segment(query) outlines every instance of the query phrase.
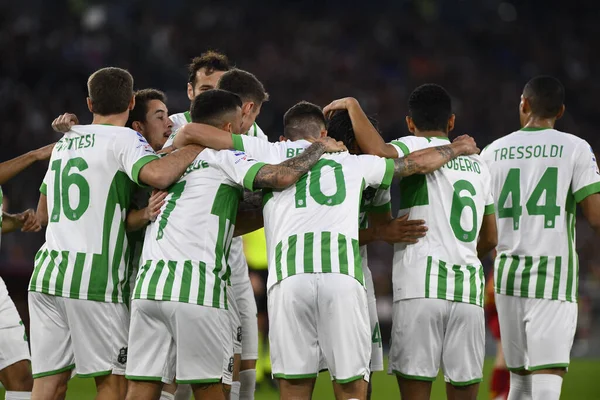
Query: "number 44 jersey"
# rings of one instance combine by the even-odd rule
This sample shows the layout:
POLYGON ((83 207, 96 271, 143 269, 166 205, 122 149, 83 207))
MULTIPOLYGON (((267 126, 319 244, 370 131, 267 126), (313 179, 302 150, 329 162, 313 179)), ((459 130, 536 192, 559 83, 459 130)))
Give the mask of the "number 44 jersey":
POLYGON ((95 124, 91 125, 76 125, 59 140, 53 150, 47 172, 40 190, 47 197, 48 225, 46 232, 46 242, 37 254, 29 290, 51 295, 105 302, 127 302, 129 297, 129 249, 125 231, 125 218, 130 205, 130 199, 141 168, 158 157, 140 134, 128 128, 95 124))
POLYGON ((575 249, 575 234, 576 204, 592 194, 600 192, 600 175, 594 153, 587 142, 575 136, 552 129, 525 128, 495 141, 485 149, 482 155, 490 169, 495 202, 497 206, 498 236, 499 240, 495 265, 495 292, 505 295, 576 302, 578 261, 575 249))
MULTIPOLYGON (((493 213, 494 209, 488 168, 478 155, 455 158, 439 170, 427 175, 415 175, 404 178, 400 181, 400 208, 399 215, 409 214, 411 219, 423 219, 428 227, 427 235, 414 245, 395 244, 393 277, 394 289, 394 301, 415 298, 434 298, 467 303, 482 306, 484 291, 484 277, 483 268, 477 256, 476 246, 484 215, 493 213)), ((395 147, 400 157, 424 148, 447 145, 450 141, 445 137, 424 137, 408 136, 391 142, 395 147)))

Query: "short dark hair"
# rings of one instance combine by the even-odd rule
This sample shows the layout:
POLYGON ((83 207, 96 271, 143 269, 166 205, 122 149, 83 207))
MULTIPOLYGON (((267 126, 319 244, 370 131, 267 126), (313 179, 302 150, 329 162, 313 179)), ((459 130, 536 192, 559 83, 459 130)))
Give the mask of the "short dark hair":
POLYGON ((550 76, 539 76, 530 80, 525 86, 523 92, 523 96, 527 99, 533 114, 542 118, 552 118, 557 116, 561 109, 564 103, 565 93, 564 87, 558 79, 550 76))
POLYGON ((227 120, 228 114, 233 112, 242 107, 242 102, 239 96, 233 93, 226 91, 217 89, 213 89, 204 92, 195 97, 192 102, 190 111, 192 122, 205 124, 218 127, 230 121, 227 120))
POLYGON ((193 58, 191 62, 188 66, 188 82, 194 86, 196 82, 196 74, 200 69, 205 68, 207 75, 211 75, 214 71, 228 71, 231 67, 227 56, 214 50, 210 50, 203 53, 198 57, 193 58))
POLYGON ((148 110, 148 102, 152 100, 158 100, 166 104, 167 98, 165 94, 161 91, 156 89, 149 88, 145 89, 139 90, 134 93, 135 99, 135 105, 134 109, 130 111, 128 120, 126 126, 131 127, 133 122, 137 121, 142 122, 146 122, 146 117, 148 110))
POLYGON ((88 95, 92 103, 92 112, 103 116, 119 114, 127 110, 133 95, 133 78, 129 72, 123 69, 114 67, 107 67, 94 72, 89 78, 87 83, 88 89, 88 95))
POLYGON ((443 87, 436 84, 425 84, 416 88, 411 94, 409 98, 408 105, 409 115, 412 119, 416 127, 421 131, 440 131, 447 132, 448 128, 448 121, 452 114, 452 107, 450 95, 443 87))
POLYGON ((322 109, 318 106, 309 102, 301 101, 290 108, 284 115, 284 136, 291 140, 296 140, 308 137, 317 137, 321 130, 326 128, 326 121, 322 109))
MULTIPOLYGON (((349 150, 355 145, 356 140, 351 119, 347 110, 341 110, 335 112, 333 116, 329 119, 327 127, 328 136, 338 141, 342 141, 349 150)), ((378 120, 373 117, 369 116, 368 119, 377 131, 381 134, 378 120)))
POLYGON ((219 80, 217 87, 220 89, 229 91, 236 94, 245 101, 252 101, 260 105, 264 102, 268 101, 269 96, 261 82, 252 73, 239 69, 235 68, 226 72, 219 80))

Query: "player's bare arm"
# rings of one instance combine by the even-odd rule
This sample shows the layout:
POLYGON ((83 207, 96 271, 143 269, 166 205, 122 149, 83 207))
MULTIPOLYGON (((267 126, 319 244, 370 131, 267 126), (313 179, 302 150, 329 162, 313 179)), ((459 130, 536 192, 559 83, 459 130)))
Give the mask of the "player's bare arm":
POLYGON ((139 178, 140 182, 158 189, 166 189, 179 179, 186 169, 193 161, 196 157, 204 148, 196 145, 190 145, 156 160, 150 162, 143 166, 139 173, 139 178))
POLYGON ((367 116, 362 109, 359 103, 355 98, 348 97, 339 100, 335 100, 323 109, 324 114, 329 118, 336 110, 347 110, 351 120, 353 129, 355 133, 356 139, 359 146, 365 154, 369 154, 389 158, 398 158, 397 152, 393 145, 386 143, 369 120, 367 116))
POLYGON ((585 198, 579 203, 582 209, 584 215, 590 225, 594 230, 597 235, 600 235, 600 193, 595 193, 585 198))
POLYGON ((0 185, 4 184, 18 174, 36 162, 49 159, 55 144, 53 143, 41 148, 31 151, 13 159, 0 163, 0 185))
POLYGON ((262 212, 262 206, 263 196, 261 191, 253 192, 246 190, 243 195, 243 199, 238 206, 238 212, 233 237, 240 236, 254 231, 263 227, 264 223, 262 212))
POLYGON ((297 182, 299 178, 308 172, 325 152, 336 152, 347 150, 342 142, 337 142, 330 138, 326 137, 318 139, 302 153, 277 165, 267 165, 260 169, 255 178, 254 183, 254 188, 265 188, 284 189, 292 185, 297 182))
POLYGON ((126 228, 128 232, 136 231, 141 229, 148 225, 151 222, 155 221, 160 212, 161 208, 165 204, 165 199, 169 192, 163 191, 155 190, 150 197, 148 206, 142 209, 133 209, 128 212, 126 219, 126 228))
POLYGON ((47 199, 46 195, 42 194, 40 194, 40 196, 36 212, 36 219, 40 226, 43 227, 47 226, 48 222, 48 216, 47 199))
POLYGON ((409 214, 396 218, 392 218, 391 211, 387 213, 378 213, 369 214, 369 228, 359 230, 359 243, 361 246, 376 241, 383 241, 389 244, 400 243, 407 243, 412 244, 417 243, 419 239, 425 236, 427 229, 423 220, 408 220, 409 214))
POLYGON ((495 248, 498 242, 497 228, 495 215, 493 212, 492 214, 484 215, 482 222, 479 239, 477 245, 477 253, 479 258, 482 258, 495 248))
POLYGON ((443 146, 432 147, 414 152, 405 157, 394 159, 394 176, 399 177, 404 177, 416 174, 428 174, 440 168, 448 162, 459 156, 477 154, 479 150, 473 138, 467 135, 463 135, 455 140, 452 144, 443 146))
POLYGON ((34 209, 29 209, 17 214, 10 214, 3 211, 2 226, 2 234, 9 233, 20 229, 24 232, 35 232, 40 231, 41 227, 37 221, 35 215, 34 209))
POLYGON ((181 148, 187 145, 194 144, 217 150, 232 149, 234 144, 230 133, 209 125, 197 123, 188 123, 178 130, 173 143, 173 148, 181 148))

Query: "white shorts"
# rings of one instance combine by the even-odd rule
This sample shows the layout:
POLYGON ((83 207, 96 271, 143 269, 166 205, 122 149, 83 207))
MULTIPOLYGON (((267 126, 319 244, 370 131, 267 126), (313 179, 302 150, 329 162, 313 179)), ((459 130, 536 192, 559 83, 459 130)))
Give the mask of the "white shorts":
POLYGON ((508 369, 513 371, 524 370, 534 371, 542 369, 568 367, 570 360, 570 353, 573 342, 577 324, 578 309, 576 303, 554 300, 526 298, 504 295, 496 293, 495 297, 499 320, 502 345, 508 369))
POLYGON ((0 370, 23 360, 30 360, 30 354, 25 329, 21 319, 15 306, 9 295, 3 280, 0 277, 0 370))
POLYGON ((242 345, 241 360, 258 360, 258 332, 257 307, 252 286, 246 270, 246 278, 243 282, 237 283, 232 283, 233 291, 235 296, 241 322, 242 330, 242 345))
POLYGON ((60 373, 76 368, 77 375, 81 377, 94 377, 112 374, 124 375, 127 362, 129 321, 129 312, 126 305, 121 303, 109 303, 60 297, 34 292, 29 292, 29 302, 32 363, 33 378, 37 378, 60 373))
POLYGON ((321 355, 323 355, 331 374, 338 383, 346 383, 359 379, 368 380, 370 372, 369 365, 371 354, 371 338, 366 291, 360 283, 350 276, 334 273, 295 274, 272 286, 268 294, 269 332, 272 372, 275 378, 289 379, 312 378, 318 375, 321 355))
MULTIPOLYGON (((368 308, 370 322, 372 346, 370 370, 373 372, 384 370, 383 354, 381 333, 378 318, 376 299, 371 271, 367 266, 363 264, 363 270, 367 294, 368 308)), ((323 356, 320 362, 319 370, 322 371, 327 370, 327 364, 323 356)))
POLYGON ((193 304, 165 301, 141 300, 132 300, 129 359, 126 378, 132 380, 170 382, 175 375, 177 383, 203 384, 225 382, 230 382, 233 369, 232 341, 230 316, 227 310, 193 304))
POLYGON ((233 354, 242 354, 242 344, 243 330, 239 311, 236 297, 232 286, 228 285, 226 286, 227 293, 228 309, 231 327, 232 338, 233 348, 233 354))
POLYGON ((481 382, 483 375, 483 367, 485 348, 485 325, 483 308, 475 305, 438 299, 419 298, 396 301, 393 306, 393 321, 388 373, 395 374, 408 379, 427 381, 435 381, 441 364, 444 374, 445 380, 455 386, 465 386, 481 382))

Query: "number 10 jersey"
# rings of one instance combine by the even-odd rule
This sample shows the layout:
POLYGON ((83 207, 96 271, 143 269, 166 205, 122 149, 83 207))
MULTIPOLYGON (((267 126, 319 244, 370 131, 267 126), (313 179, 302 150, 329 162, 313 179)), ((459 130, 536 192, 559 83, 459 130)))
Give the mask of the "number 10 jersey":
MULTIPOLYGON (((400 207, 399 216, 408 213, 410 219, 423 219, 429 231, 417 244, 396 244, 394 248, 393 274, 394 294, 394 301, 415 298, 434 298, 467 303, 482 306, 484 291, 484 275, 483 268, 477 256, 476 248, 483 217, 494 212, 488 168, 478 155, 465 157, 461 156, 451 161, 438 170, 427 175, 415 175, 404 178, 400 181, 400 207)), ((391 142, 400 157, 421 149, 449 144, 448 138, 408 136, 391 142)))
POLYGON ((576 204, 592 194, 600 192, 600 175, 594 153, 587 142, 575 136, 552 129, 525 128, 495 141, 481 153, 490 170, 495 201, 497 205, 498 237, 498 255, 495 261, 495 292, 505 295, 575 302, 577 297, 578 263, 575 245, 576 204))

